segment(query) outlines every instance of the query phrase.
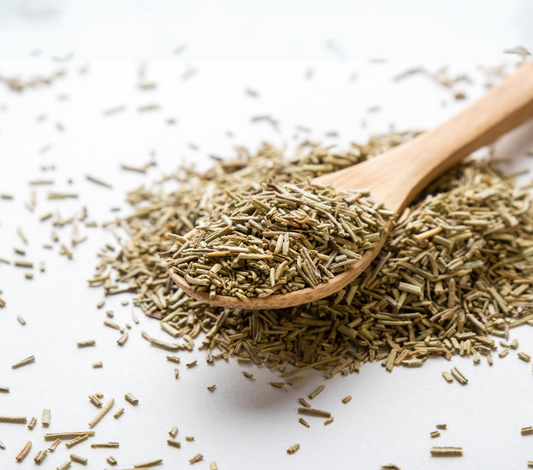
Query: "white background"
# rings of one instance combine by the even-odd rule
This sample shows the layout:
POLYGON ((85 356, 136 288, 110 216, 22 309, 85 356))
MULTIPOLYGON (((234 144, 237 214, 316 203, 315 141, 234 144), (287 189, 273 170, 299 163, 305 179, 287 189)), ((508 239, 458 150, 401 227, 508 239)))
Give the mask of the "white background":
MULTIPOLYGON (((372 133, 435 127, 484 93, 484 78, 478 64, 497 64, 507 59, 511 71, 515 60, 501 54, 501 49, 533 41, 526 19, 532 5, 520 1, 507 3, 449 2, 441 10, 421 2, 388 3, 295 3, 285 10, 235 2, 196 5, 155 3, 53 2, 57 12, 35 16, 35 9, 51 2, 2 2, 0 74, 25 77, 65 68, 68 74, 49 87, 17 93, 0 88, 0 193, 14 194, 14 201, 0 200, 0 258, 45 261, 47 270, 26 281, 23 269, 0 264, 0 297, 8 303, 0 312, 0 385, 12 388, 10 394, 0 394, 0 414, 41 417, 42 408, 52 409, 52 423, 46 432, 83 431, 98 410, 86 398, 96 391, 116 400, 112 413, 124 406, 126 413, 116 421, 110 414, 94 428, 96 436, 71 450, 89 459, 88 468, 109 468, 104 459, 111 454, 123 469, 143 460, 164 458, 163 468, 180 468, 199 452, 206 457, 196 468, 206 468, 213 459, 221 469, 322 468, 373 469, 391 462, 404 469, 522 469, 533 457, 532 436, 520 436, 520 428, 533 425, 531 365, 518 360, 515 350, 489 367, 484 357, 478 367, 468 358, 454 357, 453 364, 440 359, 429 360, 420 371, 396 367, 390 375, 378 364, 363 366, 361 373, 325 382, 321 373, 307 372, 303 383, 279 391, 267 383, 280 377, 269 369, 219 362, 209 367, 202 352, 181 353, 180 377, 176 381, 165 351, 153 348, 140 336, 143 329, 154 337, 169 340, 156 321, 137 313, 141 324, 132 324, 129 294, 108 298, 102 310, 95 308, 104 291, 86 286, 98 261, 95 253, 106 243, 118 244, 111 231, 77 226, 89 239, 75 248, 73 261, 59 255, 58 243, 51 251, 43 249, 52 229, 70 246, 71 227, 52 228, 52 221, 39 222, 40 215, 52 211, 67 217, 87 206, 90 220, 101 222, 129 214, 125 192, 171 172, 184 160, 207 168, 210 154, 232 157, 234 144, 254 149, 264 140, 289 149, 309 135, 295 132, 295 125, 309 126, 311 139, 346 147, 352 140, 363 144, 372 133), (469 99, 456 102, 451 91, 418 74, 396 83, 392 78, 408 68, 423 65, 432 72, 448 63, 452 74, 469 73, 474 83, 457 86, 469 99), (298 424, 297 400, 324 382, 327 389, 312 402, 315 407, 332 412, 336 422, 324 428, 321 420, 309 417, 310 430, 298 424), (116 345, 119 333, 102 325, 107 309, 115 310, 115 323, 133 325, 125 347, 116 345), (464 447, 464 458, 431 458, 431 445, 464 447), (470 380, 467 386, 446 383, 440 373, 457 364, 470 380), (155 91, 138 90, 138 60, 147 59, 147 79, 158 83, 155 91), (153 149, 157 166, 144 175, 121 171, 120 163, 139 165, 148 162, 153 149), (78 192, 78 200, 48 201, 46 196, 49 190, 78 192), (281 123, 278 133, 266 122, 250 123, 251 116, 269 113, 281 123), (166 446, 167 432, 176 424, 181 450, 166 446), (112 191, 85 180, 87 173, 113 183, 112 191), (90 443, 120 441, 120 449, 90 449, 90 443), (36 363, 13 371, 11 364, 35 354, 36 363), (76 62, 58 63, 49 58, 75 52, 76 62), (30 187, 30 180, 53 179, 53 187, 30 187), (24 206, 35 189, 38 204, 32 214, 24 206), (190 45, 182 56, 173 58, 171 50, 182 42, 190 45), (159 103, 161 110, 139 114, 139 105, 159 103), (126 111, 106 118, 102 111, 124 104, 126 111), (96 348, 77 349, 76 342, 96 338, 96 348), (441 422, 449 425, 434 441, 428 435, 441 422), (134 408, 122 398, 131 391, 141 402, 134 408), (21 225, 30 240, 26 247, 15 231, 21 225), (332 38, 344 56, 324 46, 332 38), (286 449, 297 442, 302 449, 288 457, 286 449), (394 59, 385 63, 369 63, 368 59, 382 57, 394 59), (243 91, 249 87, 260 92, 254 99, 243 91), (198 367, 188 370, 184 364, 198 358, 198 367), (26 249, 25 258, 14 254, 13 247, 26 249), (253 382, 242 377, 242 369, 254 374, 253 382), (328 131, 338 131, 339 139, 325 138, 328 131), (56 171, 40 171, 41 165, 55 165, 56 171), (340 400, 350 393, 354 399, 345 406, 340 400), (193 77, 183 80, 183 72, 195 69, 193 77), (104 361, 103 369, 91 369, 95 361, 104 361), (315 71, 311 80, 304 77, 310 66, 315 71), (78 72, 84 64, 90 65, 86 76, 78 72), (30 60, 30 51, 37 49, 43 52, 30 60), (50 143, 52 149, 43 155, 39 150, 50 143), (168 117, 178 120, 174 127, 166 123, 168 117), (372 106, 382 106, 378 112, 368 113, 372 106), (185 436, 195 436, 195 442, 185 442, 185 436), (215 393, 205 390, 215 382, 215 393), (25 317, 24 327, 15 316, 25 317)), ((48 446, 40 422, 32 432, 22 425, 0 423, 0 439, 8 448, 0 453, 0 469, 32 468, 35 452, 48 446), (24 464, 17 465, 14 458, 29 438, 34 445, 24 464)), ((509 136, 497 147, 497 156, 515 158, 505 171, 533 166, 526 152, 533 147, 530 124, 509 136)), ((533 355, 533 332, 528 325, 511 332, 520 342, 520 350, 533 355)), ((71 454, 63 445, 43 462, 43 468, 55 468, 71 454)))

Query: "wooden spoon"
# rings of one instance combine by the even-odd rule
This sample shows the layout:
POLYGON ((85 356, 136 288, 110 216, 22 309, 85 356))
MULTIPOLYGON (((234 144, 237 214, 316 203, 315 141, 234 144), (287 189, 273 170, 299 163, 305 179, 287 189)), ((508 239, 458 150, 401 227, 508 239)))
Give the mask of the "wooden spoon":
MULTIPOLYGON (((387 208, 399 214, 426 185, 475 150, 490 143, 533 116, 533 62, 520 66, 519 70, 500 85, 492 89, 481 99, 441 126, 420 136, 377 157, 353 166, 315 179, 319 183, 330 185, 339 190, 369 188, 373 199, 383 202, 387 208)), ((348 270, 313 288, 307 288, 286 294, 282 294, 261 298, 252 298, 244 301, 234 297, 218 295, 211 300, 208 293, 194 291, 182 277, 169 269, 169 274, 181 289, 195 299, 217 306, 248 309, 275 309, 286 308, 310 302, 332 295, 350 283, 361 274, 378 254, 385 242, 384 236, 374 248, 364 253, 363 257, 348 270)))

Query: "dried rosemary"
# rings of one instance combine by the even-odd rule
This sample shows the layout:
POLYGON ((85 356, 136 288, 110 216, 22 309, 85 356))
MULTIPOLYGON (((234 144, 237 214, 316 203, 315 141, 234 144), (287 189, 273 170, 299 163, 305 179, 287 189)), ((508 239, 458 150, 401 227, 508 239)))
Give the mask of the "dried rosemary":
POLYGON ((196 226, 196 231, 189 239, 173 234, 168 237, 174 241, 173 247, 160 255, 167 256, 167 265, 184 277, 194 290, 209 292, 211 298, 220 295, 237 297, 243 300, 252 297, 266 297, 276 293, 284 294, 323 283, 349 268, 360 259, 363 253, 374 246, 386 232, 386 226, 394 214, 384 208, 382 204, 367 197, 368 191, 341 193, 318 184, 283 184, 267 183, 250 193, 228 192, 227 202, 204 224, 196 226))
MULTIPOLYGON (((175 262, 186 254, 195 257, 174 267, 207 285, 197 287, 210 291, 221 275, 212 272, 211 245, 232 253, 222 270, 233 271, 231 264, 241 254, 266 254, 273 259, 242 259, 239 264, 264 267, 264 271, 254 268, 238 278, 245 295, 261 295, 272 289, 269 263, 282 252, 286 233, 299 230, 286 222, 285 230, 270 227, 260 231, 254 224, 266 220, 275 225, 273 207, 281 218, 299 225, 305 212, 311 220, 314 215, 289 199, 285 208, 276 199, 285 195, 271 185, 293 195, 300 202, 309 196, 293 189, 306 187, 311 178, 357 164, 410 138, 412 134, 393 134, 372 139, 367 146, 353 146, 348 152, 335 152, 310 146, 288 159, 266 144, 253 156, 240 148, 237 160, 216 160, 212 169, 201 174, 186 166, 170 177, 177 181, 180 189, 171 193, 142 187, 127 195, 135 214, 116 222, 130 234, 118 254, 101 253, 99 267, 90 285, 103 287, 107 295, 135 291, 134 303, 147 315, 168 325, 162 331, 183 339, 180 345, 148 339, 153 345, 171 350, 192 349, 192 341, 202 333, 206 333, 199 348, 206 349, 208 361, 235 356, 243 362, 292 365, 297 369, 282 374, 286 377, 323 366, 329 379, 337 374, 357 373, 363 363, 384 360, 388 371, 397 366, 420 367, 429 355, 451 358, 453 354, 471 355, 476 362, 485 354, 490 365, 495 347, 491 334, 507 336, 509 330, 533 319, 531 276, 533 269, 533 206, 528 192, 514 187, 512 179, 503 179, 489 162, 467 160, 437 179, 400 217, 381 253, 357 280, 331 297, 284 311, 227 310, 194 301, 170 282, 165 261, 155 255, 160 251, 175 262), (183 236, 200 225, 198 236, 207 247, 193 255, 183 236), (230 206, 241 212, 246 220, 231 220, 230 206), (234 239, 237 224, 247 229, 234 239), (255 282, 267 284, 259 294, 255 282), (275 253, 282 232, 281 252, 275 253), (276 197, 262 199, 271 192, 276 197)), ((309 279, 304 268, 304 253, 315 249, 318 267, 326 259, 320 259, 321 240, 308 240, 299 233, 304 250, 294 250, 282 271, 286 273, 299 256, 301 272, 309 279)), ((321 187, 306 191, 320 200, 321 187)), ((289 238, 289 248, 296 242, 297 237, 289 238)), ((339 248, 348 247, 333 239, 339 248)))

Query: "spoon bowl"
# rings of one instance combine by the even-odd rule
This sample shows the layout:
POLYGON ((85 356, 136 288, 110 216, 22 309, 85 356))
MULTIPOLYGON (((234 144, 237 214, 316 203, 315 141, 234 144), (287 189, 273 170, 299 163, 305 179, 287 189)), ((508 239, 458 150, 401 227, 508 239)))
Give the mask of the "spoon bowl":
MULTIPOLYGON (((339 191, 354 189, 369 189, 372 198, 384 203, 385 207, 399 215, 421 190, 437 177, 456 164, 464 157, 481 147, 491 143, 505 133, 533 117, 533 63, 520 65, 519 70, 500 85, 492 89, 481 99, 441 126, 372 159, 345 169, 316 178, 314 182, 332 186, 339 191)), ((227 296, 217 296, 210 298, 208 292, 198 292, 181 276, 169 268, 169 274, 179 287, 191 297, 203 302, 222 307, 249 309, 276 309, 287 308, 318 300, 336 293, 352 282, 366 269, 379 253, 387 239, 384 235, 375 246, 363 254, 361 259, 344 272, 321 284, 289 293, 245 300, 227 296)))

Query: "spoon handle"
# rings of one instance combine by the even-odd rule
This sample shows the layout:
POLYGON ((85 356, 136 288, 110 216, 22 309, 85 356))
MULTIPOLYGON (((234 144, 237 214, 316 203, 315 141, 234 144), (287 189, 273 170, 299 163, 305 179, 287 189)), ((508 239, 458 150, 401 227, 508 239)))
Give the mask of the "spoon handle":
POLYGON ((435 129, 423 134, 415 139, 380 156, 347 169, 319 178, 320 182, 331 184, 338 189, 348 189, 369 188, 376 199, 384 202, 387 207, 400 213, 415 196, 435 178, 456 164, 464 157, 481 147, 488 144, 533 116, 533 63, 527 63, 520 66, 518 71, 498 86, 493 88, 483 97, 453 118, 435 129))

